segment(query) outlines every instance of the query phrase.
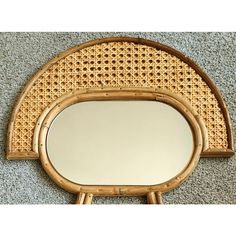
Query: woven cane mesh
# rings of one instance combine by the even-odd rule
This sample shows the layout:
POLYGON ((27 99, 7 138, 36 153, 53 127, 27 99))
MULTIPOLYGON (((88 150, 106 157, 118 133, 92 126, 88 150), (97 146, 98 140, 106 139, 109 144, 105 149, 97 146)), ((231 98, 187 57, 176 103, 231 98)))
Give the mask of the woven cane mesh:
POLYGON ((116 87, 147 87, 167 89, 182 96, 187 101, 188 101, 204 120, 208 132, 209 148, 215 148, 224 149, 228 147, 226 126, 219 104, 211 90, 199 75, 188 65, 176 57, 165 52, 152 47, 141 44, 137 44, 130 42, 109 42, 91 46, 72 53, 54 64, 46 71, 41 76, 33 85, 27 94, 21 105, 16 117, 14 127, 12 139, 12 152, 23 152, 32 151, 32 142, 34 129, 38 118, 47 105, 62 95, 70 91, 87 88, 116 87))

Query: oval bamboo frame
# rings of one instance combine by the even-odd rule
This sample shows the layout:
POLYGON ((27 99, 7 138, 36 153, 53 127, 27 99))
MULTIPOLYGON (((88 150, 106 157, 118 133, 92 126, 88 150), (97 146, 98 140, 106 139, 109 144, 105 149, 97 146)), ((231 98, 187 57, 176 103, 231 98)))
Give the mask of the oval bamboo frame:
POLYGON ((67 56, 76 51, 98 44, 113 42, 130 42, 139 44, 143 44, 166 52, 177 57, 196 71, 206 83, 209 87, 216 98, 218 102, 224 118, 226 123, 228 147, 225 149, 205 149, 201 156, 209 157, 226 156, 230 156, 234 155, 234 146, 232 126, 230 121, 230 117, 228 112, 227 107, 218 89, 202 69, 198 66, 189 58, 185 56, 185 55, 174 49, 165 45, 145 39, 125 37, 114 37, 110 38, 106 38, 94 40, 81 44, 69 49, 62 53, 57 56, 51 60, 38 71, 27 84, 23 90, 15 106, 9 123, 7 135, 7 147, 6 151, 7 159, 11 160, 20 159, 37 159, 39 156, 33 146, 32 151, 24 152, 12 152, 12 137, 14 128, 14 124, 16 116, 19 110, 20 106, 28 92, 31 88, 36 80, 49 68, 59 60, 67 56))
POLYGON ((167 91, 159 90, 152 90, 148 89, 144 90, 131 89, 121 90, 114 90, 114 88, 110 90, 103 90, 103 89, 79 91, 68 94, 65 98, 55 103, 47 109, 38 124, 38 128, 35 131, 35 139, 38 135, 39 150, 39 154, 42 165, 48 175, 52 178, 54 182, 67 191, 78 194, 77 203, 81 204, 86 203, 91 203, 93 195, 98 196, 125 195, 147 195, 148 201, 150 203, 161 203, 161 194, 179 186, 191 173, 197 164, 201 153, 206 146, 207 140, 204 140, 205 130, 202 122, 201 122, 197 113, 192 110, 187 103, 183 101, 177 96, 167 91), (98 100, 143 100, 158 101, 166 103, 178 110, 187 120, 192 130, 194 142, 194 150, 190 161, 183 171, 180 174, 166 182, 161 184, 148 186, 128 186, 122 185, 112 186, 106 185, 102 186, 82 185, 72 182, 61 176, 52 165, 47 154, 46 145, 46 141, 47 133, 51 123, 54 119, 62 110, 71 105, 79 102, 90 101, 95 101, 98 100))

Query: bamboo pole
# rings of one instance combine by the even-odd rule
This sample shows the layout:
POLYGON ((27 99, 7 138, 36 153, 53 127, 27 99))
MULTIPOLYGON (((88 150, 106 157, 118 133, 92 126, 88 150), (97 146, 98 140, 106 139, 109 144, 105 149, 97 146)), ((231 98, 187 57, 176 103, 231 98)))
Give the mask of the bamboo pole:
POLYGON ((163 204, 162 197, 162 196, 161 192, 157 192, 156 191, 155 196, 156 194, 157 204, 163 204))
POLYGON ((92 203, 93 195, 94 194, 89 193, 91 194, 86 194, 85 199, 83 204, 91 204, 92 203))
POLYGON ((163 204, 162 199, 161 192, 149 192, 147 195, 147 200, 148 204, 163 204))
POLYGON ((74 204, 80 204, 80 205, 84 203, 84 201, 86 194, 84 193, 79 193, 77 197, 76 203, 74 204))
POLYGON ((156 196, 154 192, 149 192, 147 195, 147 200, 148 204, 157 204, 157 201, 156 196))

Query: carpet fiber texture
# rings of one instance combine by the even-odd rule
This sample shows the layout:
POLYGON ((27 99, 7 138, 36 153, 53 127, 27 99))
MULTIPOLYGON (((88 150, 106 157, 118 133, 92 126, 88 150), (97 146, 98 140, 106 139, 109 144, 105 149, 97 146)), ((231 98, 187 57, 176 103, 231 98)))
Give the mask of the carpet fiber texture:
MULTIPOLYGON (((107 33, 0 33, 0 204, 60 204, 73 203, 76 196, 66 192, 51 181, 42 168, 39 161, 7 161, 5 157, 5 148, 6 132, 9 119, 17 97, 27 82, 36 71, 50 59, 70 47, 94 39, 115 36, 128 36, 145 38, 165 44, 177 49, 192 59, 205 71, 218 87, 228 106, 234 129, 236 131, 236 33, 149 33, 145 32, 139 33, 107 33)), ((236 204, 236 156, 229 158, 201 158, 197 167, 189 178, 178 188, 163 195, 164 204, 236 204)), ((135 204, 146 203, 145 197, 94 197, 94 203, 99 204, 135 204)))

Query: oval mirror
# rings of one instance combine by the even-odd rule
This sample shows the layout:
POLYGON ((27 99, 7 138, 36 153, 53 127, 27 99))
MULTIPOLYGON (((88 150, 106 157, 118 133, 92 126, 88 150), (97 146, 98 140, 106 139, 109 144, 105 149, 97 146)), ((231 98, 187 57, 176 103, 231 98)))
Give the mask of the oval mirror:
POLYGON ((47 108, 40 118, 42 124, 39 128, 39 151, 40 159, 45 170, 55 182, 65 190, 78 194, 76 203, 83 204, 91 204, 93 195, 100 196, 129 195, 146 195, 149 203, 161 203, 161 194, 179 186, 190 174, 198 162, 203 146, 202 132, 204 132, 204 127, 198 115, 179 97, 166 91, 115 90, 73 92, 57 101, 47 108))
POLYGON ((188 164, 192 156, 194 145, 192 131, 187 121, 181 113, 174 108, 162 102, 150 101, 88 101, 74 104, 66 108, 56 116, 49 129, 47 137, 47 150, 48 156, 54 168, 65 178, 75 183, 86 185, 155 185, 163 183, 173 178, 182 172, 188 164))

